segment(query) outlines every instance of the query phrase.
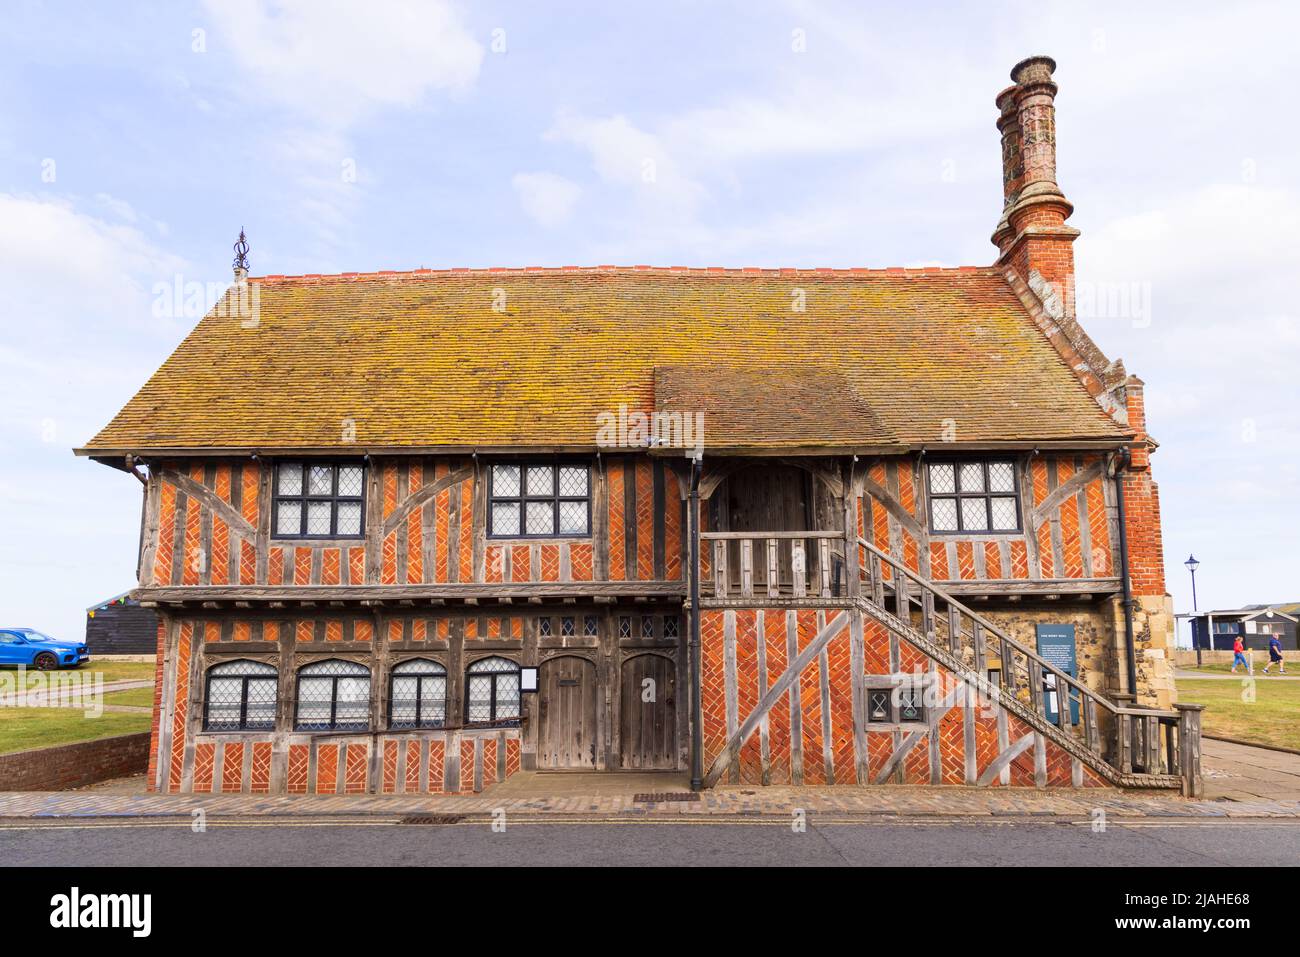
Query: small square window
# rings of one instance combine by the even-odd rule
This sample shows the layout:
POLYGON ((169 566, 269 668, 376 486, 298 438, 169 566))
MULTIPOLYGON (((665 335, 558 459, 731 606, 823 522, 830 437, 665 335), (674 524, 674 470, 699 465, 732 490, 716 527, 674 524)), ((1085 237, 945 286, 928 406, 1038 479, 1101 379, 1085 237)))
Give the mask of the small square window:
POLYGON ((676 616, 665 616, 663 622, 663 638, 676 638, 679 636, 678 627, 678 620, 676 616))
POLYGON ((643 615, 641 618, 641 637, 646 638, 654 638, 654 617, 651 615, 643 615))
POLYGON ((528 497, 539 496, 552 496, 554 487, 554 470, 548 466, 543 467, 528 467, 527 472, 527 493, 528 497))
POLYGON ((493 495, 506 497, 520 495, 520 467, 515 465, 495 465, 493 469, 493 495))
POLYGON ((561 637, 573 637, 575 634, 575 618, 568 616, 561 618, 561 637))
POLYGON ((520 504, 515 502, 495 503, 492 510, 492 533, 497 536, 507 536, 518 535, 520 530, 520 504))
POLYGON ((584 616, 584 635, 588 637, 596 637, 599 633, 599 626, 597 616, 592 615, 584 616))
POLYGON ((631 618, 627 616, 621 616, 619 619, 619 638, 631 638, 632 630, 631 618))
POLYGON ((1020 530, 1019 507, 1014 462, 1001 460, 995 461, 934 462, 928 464, 931 531, 942 533, 962 533, 1014 532, 1020 530))
POLYGON ((540 618, 538 621, 538 632, 541 637, 550 637, 552 633, 552 626, 550 618, 540 618))
POLYGON ((924 687, 918 684, 905 684, 895 688, 868 688, 867 699, 868 722, 892 724, 917 723, 924 722, 924 687))
POLYGON ((982 497, 977 498, 961 498, 961 517, 962 529, 970 531, 982 531, 988 529, 987 500, 982 497))
POLYGON ((527 522, 526 529, 528 535, 551 535, 554 530, 554 505, 550 502, 535 502, 529 501, 527 505, 527 522))

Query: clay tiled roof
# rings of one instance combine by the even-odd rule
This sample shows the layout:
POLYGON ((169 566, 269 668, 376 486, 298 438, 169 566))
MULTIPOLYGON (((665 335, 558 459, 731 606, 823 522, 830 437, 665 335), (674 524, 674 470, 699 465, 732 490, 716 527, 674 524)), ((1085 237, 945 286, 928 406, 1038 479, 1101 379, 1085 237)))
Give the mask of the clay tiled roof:
POLYGON ((600 416, 623 406, 648 413, 668 403, 681 411, 705 409, 706 448, 838 448, 938 444, 949 426, 959 442, 1121 440, 1125 433, 1098 405, 1035 323, 998 270, 709 270, 596 267, 591 269, 463 270, 253 279, 258 294, 256 322, 222 305, 206 316, 130 402, 84 449, 88 453, 202 449, 321 449, 343 446, 345 434, 365 448, 593 448, 600 416))

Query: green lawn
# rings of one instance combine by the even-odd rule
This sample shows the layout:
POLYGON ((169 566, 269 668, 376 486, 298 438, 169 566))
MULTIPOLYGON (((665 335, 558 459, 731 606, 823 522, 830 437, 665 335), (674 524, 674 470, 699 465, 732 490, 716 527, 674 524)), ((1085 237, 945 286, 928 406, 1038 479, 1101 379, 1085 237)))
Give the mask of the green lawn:
MULTIPOLYGON (((1178 670, 1211 674, 1229 674, 1232 666, 1228 663, 1207 663, 1200 667, 1192 666, 1178 666, 1178 670)), ((1268 663, 1267 654, 1256 652, 1254 664, 1256 674, 1261 674, 1263 669, 1268 663)), ((1292 673, 1300 674, 1300 667, 1292 660, 1290 664, 1292 673)), ((1237 675, 1243 675, 1247 673, 1244 667, 1238 666, 1237 675)), ((1277 674, 1279 670, 1275 666, 1270 673, 1277 674)))
POLYGON ((97 717, 87 717, 81 709, 69 708, 16 708, 0 707, 0 753, 72 743, 117 735, 151 730, 151 715, 146 713, 104 712, 97 717))
POLYGON ((148 687, 105 693, 104 698, 105 705, 118 705, 152 707, 154 702, 154 687, 148 687))
POLYGON ((148 680, 152 681, 155 677, 155 664, 150 662, 108 661, 97 661, 92 658, 90 663, 78 670, 86 672, 103 674, 104 683, 120 680, 148 680))
POLYGON ((1300 681, 1274 681, 1264 680, 1253 682, 1253 688, 1245 681, 1179 679, 1177 685, 1179 702, 1201 704, 1207 706, 1202 716, 1205 733, 1265 744, 1300 749, 1300 681), (1248 691, 1253 691, 1254 700, 1246 700, 1248 691))

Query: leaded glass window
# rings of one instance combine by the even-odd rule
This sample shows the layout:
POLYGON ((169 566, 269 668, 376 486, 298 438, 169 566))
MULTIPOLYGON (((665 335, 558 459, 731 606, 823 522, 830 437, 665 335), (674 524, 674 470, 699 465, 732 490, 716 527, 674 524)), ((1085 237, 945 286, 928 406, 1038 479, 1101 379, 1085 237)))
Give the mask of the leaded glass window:
POLYGON ((663 638, 677 638, 679 635, 678 626, 678 620, 676 616, 665 616, 663 622, 663 638))
POLYGON ((937 461, 928 463, 931 531, 938 533, 993 533, 1016 532, 1020 530, 1019 507, 1015 467, 1011 461, 937 461))
POLYGON ((592 615, 584 616, 584 636, 591 637, 597 637, 599 633, 599 622, 597 616, 592 615))
POLYGON ((632 635, 632 629, 631 618, 627 616, 620 616, 618 624, 619 634, 619 638, 630 638, 632 635))
POLYGON ((369 669, 360 664, 336 659, 332 659, 307 665, 298 670, 298 679, 295 728, 299 730, 368 730, 370 725, 370 697, 371 679, 369 669))
POLYGON ((204 730, 211 731, 275 730, 278 676, 275 666, 248 660, 238 660, 215 665, 208 669, 204 717, 204 730))
POLYGON ((466 725, 516 723, 520 716, 520 668, 517 663, 500 657, 488 657, 475 662, 468 667, 466 675, 466 725))
POLYGON ((584 464, 509 463, 492 465, 489 477, 489 536, 494 537, 554 537, 587 536, 590 532, 590 468, 584 464))
POLYGON ((393 668, 390 684, 390 728, 397 729, 436 728, 444 727, 446 718, 447 674, 442 664, 424 659, 417 659, 399 664, 393 668))
POLYGON ((890 724, 913 723, 921 723, 925 722, 924 703, 924 689, 921 684, 907 683, 893 688, 869 688, 867 694, 867 717, 869 722, 890 724))
POLYGON ((641 615, 641 637, 646 638, 654 638, 654 617, 651 615, 641 615))
POLYGON ((570 616, 561 617, 561 637, 573 637, 575 634, 575 619, 570 616))
POLYGON ((360 538, 364 529, 364 466, 360 464, 303 462, 281 462, 276 465, 274 475, 273 518, 274 538, 360 538))

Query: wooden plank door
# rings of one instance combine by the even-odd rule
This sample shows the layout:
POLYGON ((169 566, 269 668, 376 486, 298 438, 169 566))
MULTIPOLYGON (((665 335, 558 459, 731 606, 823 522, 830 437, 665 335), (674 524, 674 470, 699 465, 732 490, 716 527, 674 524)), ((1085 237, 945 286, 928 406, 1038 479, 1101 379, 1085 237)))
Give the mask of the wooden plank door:
POLYGON ((676 769, 677 754, 676 731, 675 667, 672 658, 656 654, 642 654, 625 660, 622 666, 620 702, 620 766, 625 769, 676 769))
MULTIPOLYGON (((749 467, 728 477, 723 486, 723 501, 726 506, 725 530, 737 532, 799 531, 812 529, 810 510, 811 487, 808 472, 793 466, 761 464, 749 467)), ((753 546, 753 561, 754 588, 761 593, 767 589, 768 568, 765 542, 756 541, 753 546)), ((788 590, 792 585, 791 542, 785 541, 778 545, 778 575, 780 587, 788 590)), ((741 559, 739 541, 728 542, 728 565, 731 578, 730 587, 734 592, 740 588, 741 559)), ((810 581, 816 552, 809 552, 811 542, 806 540, 804 544, 810 581)))
POLYGON ((539 708, 538 767, 542 769, 594 769, 597 737, 597 679, 595 666, 588 660, 571 656, 563 656, 544 661, 539 668, 539 708))

